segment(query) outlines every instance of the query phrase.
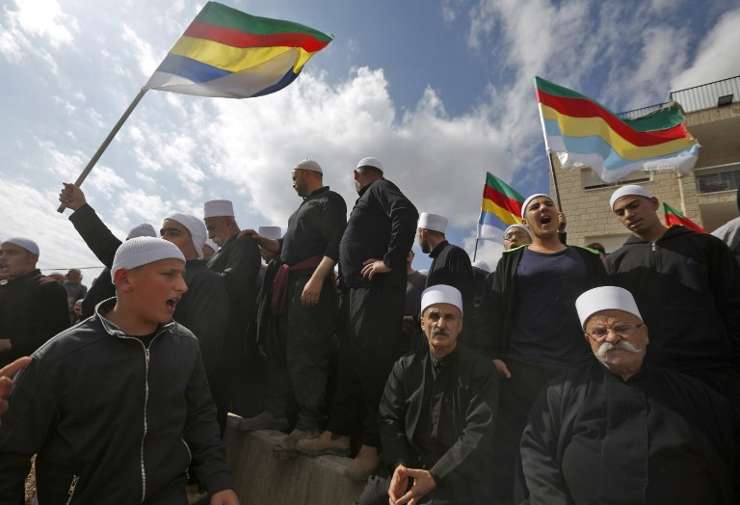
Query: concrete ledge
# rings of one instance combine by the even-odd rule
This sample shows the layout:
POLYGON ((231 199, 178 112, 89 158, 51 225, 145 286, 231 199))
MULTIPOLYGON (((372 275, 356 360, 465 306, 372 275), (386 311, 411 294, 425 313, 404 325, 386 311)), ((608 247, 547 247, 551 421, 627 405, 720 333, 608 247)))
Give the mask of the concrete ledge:
POLYGON ((302 455, 290 460, 282 460, 273 456, 273 450, 286 435, 272 431, 262 431, 247 433, 242 433, 231 427, 232 423, 227 423, 225 438, 228 458, 233 469, 236 491, 242 505, 352 505, 364 489, 364 484, 355 482, 345 476, 343 470, 350 459, 333 456, 323 456, 316 458, 310 458, 302 455))

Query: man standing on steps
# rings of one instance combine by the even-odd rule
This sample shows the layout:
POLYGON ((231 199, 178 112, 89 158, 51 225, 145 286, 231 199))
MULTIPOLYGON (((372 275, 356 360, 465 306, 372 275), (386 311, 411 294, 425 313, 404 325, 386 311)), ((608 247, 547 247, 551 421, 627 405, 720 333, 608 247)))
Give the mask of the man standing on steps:
POLYGON ((403 351, 401 327, 404 310, 407 268, 407 257, 412 245, 418 217, 417 210, 396 185, 385 178, 383 165, 376 158, 368 157, 359 161, 354 170, 355 186, 359 196, 351 213, 339 248, 340 262, 340 282, 344 291, 342 313, 345 323, 338 364, 337 388, 327 430, 319 438, 302 440, 297 446, 300 451, 312 455, 331 453, 348 455, 351 435, 362 425, 361 449, 346 471, 351 478, 364 481, 379 465, 378 405, 386 380, 394 362, 403 351), (359 412, 364 409, 364 419, 360 419, 359 412))

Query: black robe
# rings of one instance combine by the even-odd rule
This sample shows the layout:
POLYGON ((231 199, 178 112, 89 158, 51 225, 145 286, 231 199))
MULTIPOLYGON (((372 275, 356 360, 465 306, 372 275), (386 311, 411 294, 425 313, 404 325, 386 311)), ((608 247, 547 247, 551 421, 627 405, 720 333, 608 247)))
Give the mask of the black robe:
POLYGON ((454 352, 440 361, 442 366, 433 371, 433 361, 427 349, 402 357, 395 365, 388 379, 379 408, 380 430, 384 461, 394 469, 399 463, 412 468, 428 468, 437 483, 437 489, 421 503, 478 504, 488 503, 490 492, 488 486, 490 480, 486 473, 493 447, 492 442, 498 397, 498 378, 496 370, 489 360, 460 344, 454 352))
POLYGON ((595 362, 571 373, 548 387, 530 412, 530 420, 522 435, 521 456, 524 488, 529 496, 524 503, 533 504, 686 505, 737 504, 740 479, 738 460, 740 453, 740 421, 729 402, 699 380, 681 373, 645 364, 640 372, 626 382, 595 362))

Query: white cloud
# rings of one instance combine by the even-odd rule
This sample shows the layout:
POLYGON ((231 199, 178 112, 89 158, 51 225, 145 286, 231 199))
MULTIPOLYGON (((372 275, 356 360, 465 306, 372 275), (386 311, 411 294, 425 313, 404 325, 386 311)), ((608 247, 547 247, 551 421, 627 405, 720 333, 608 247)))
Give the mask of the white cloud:
POLYGON ((141 74, 148 77, 154 72, 159 63, 150 44, 136 33, 136 31, 124 23, 122 29, 122 38, 124 43, 133 47, 135 55, 141 74))

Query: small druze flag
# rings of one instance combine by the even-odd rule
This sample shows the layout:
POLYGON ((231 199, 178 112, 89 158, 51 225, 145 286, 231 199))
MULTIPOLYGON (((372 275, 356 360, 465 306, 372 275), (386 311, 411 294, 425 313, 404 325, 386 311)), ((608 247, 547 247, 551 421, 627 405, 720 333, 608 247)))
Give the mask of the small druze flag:
POLYGON ((253 16, 215 2, 208 2, 173 47, 147 83, 146 88, 203 96, 241 98, 260 96, 275 92, 292 83, 312 56, 331 42, 332 38, 321 32, 297 23, 253 16))
POLYGON ((503 241, 503 231, 511 224, 521 223, 521 209, 524 199, 516 190, 497 177, 487 172, 484 187, 479 221, 477 239, 503 241))
POLYGON ((673 208, 663 201, 663 205, 665 216, 665 221, 668 226, 679 225, 700 233, 706 233, 706 231, 700 226, 685 216, 679 211, 673 208))

